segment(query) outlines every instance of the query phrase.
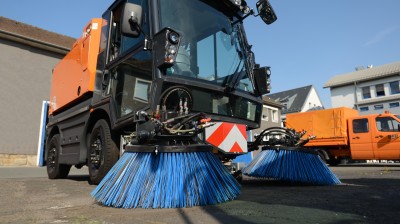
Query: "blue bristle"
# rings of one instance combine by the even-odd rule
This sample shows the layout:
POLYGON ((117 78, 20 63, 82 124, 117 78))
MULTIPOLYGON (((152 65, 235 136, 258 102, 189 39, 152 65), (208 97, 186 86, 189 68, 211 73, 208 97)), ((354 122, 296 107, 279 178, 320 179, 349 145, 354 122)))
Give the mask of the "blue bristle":
POLYGON ((96 188, 91 193, 92 197, 102 205, 121 208, 179 208, 214 204, 232 200, 240 193, 240 186, 236 180, 223 165, 217 157, 211 152, 184 152, 174 153, 168 152, 155 154, 153 153, 147 153, 125 152, 96 188))
POLYGON ((278 150, 272 149, 274 150, 264 150, 259 153, 249 165, 245 167, 242 171, 245 175, 262 178, 271 178, 273 179, 291 182, 318 185, 330 185, 341 184, 340 180, 336 177, 319 157, 318 155, 298 150, 288 150, 282 149, 278 150))

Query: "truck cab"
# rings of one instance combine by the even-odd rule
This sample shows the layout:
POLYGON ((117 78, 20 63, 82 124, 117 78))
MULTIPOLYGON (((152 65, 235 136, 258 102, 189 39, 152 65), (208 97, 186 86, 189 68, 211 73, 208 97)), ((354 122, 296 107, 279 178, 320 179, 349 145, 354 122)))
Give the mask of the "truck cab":
POLYGON ((217 3, 213 1, 181 0, 157 0, 147 1, 131 0, 127 1, 116 1, 103 16, 103 31, 100 49, 106 49, 99 53, 97 70, 100 71, 95 79, 102 81, 94 93, 95 100, 100 101, 109 96, 111 103, 113 126, 125 127, 127 118, 135 118, 137 111, 155 111, 164 109, 174 113, 182 98, 189 112, 204 112, 215 118, 221 118, 245 124, 251 129, 259 127, 262 101, 259 96, 263 89, 257 87, 257 74, 263 70, 256 67, 251 47, 247 42, 241 20, 244 15, 240 8, 236 8, 230 1, 222 1, 217 3), (135 22, 132 22, 131 14, 135 16, 135 22))
POLYGON ((379 160, 400 160, 400 141, 399 137, 400 133, 400 116, 388 113, 377 114, 354 117, 348 119, 349 133, 349 139, 352 159, 357 160, 370 160, 374 159, 379 160))

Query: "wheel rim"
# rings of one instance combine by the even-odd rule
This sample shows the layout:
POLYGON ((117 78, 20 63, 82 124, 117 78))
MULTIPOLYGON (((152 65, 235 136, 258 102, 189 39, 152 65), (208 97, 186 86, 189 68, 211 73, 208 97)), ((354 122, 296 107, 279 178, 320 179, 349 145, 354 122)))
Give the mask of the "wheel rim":
POLYGON ((100 134, 98 134, 90 146, 90 159, 91 167, 95 169, 98 169, 100 166, 102 162, 102 151, 103 145, 102 147, 102 142, 100 134))
POLYGON ((49 150, 48 158, 47 162, 48 161, 49 168, 50 168, 54 169, 56 166, 56 148, 54 146, 50 149, 52 150, 49 150))

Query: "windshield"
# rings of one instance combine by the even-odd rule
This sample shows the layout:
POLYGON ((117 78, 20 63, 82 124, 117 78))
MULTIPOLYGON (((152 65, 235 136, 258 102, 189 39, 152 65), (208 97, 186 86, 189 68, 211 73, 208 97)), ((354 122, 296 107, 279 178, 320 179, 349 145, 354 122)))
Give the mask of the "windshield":
MULTIPOLYGON (((209 82, 224 87, 228 85, 233 85, 231 87, 248 92, 254 93, 253 86, 250 81, 246 67, 246 54, 242 47, 240 34, 241 24, 239 23, 232 25, 233 19, 202 1, 178 0, 159 0, 160 8, 161 28, 169 27, 181 33, 182 38, 175 65, 166 71, 166 75, 185 77, 209 82)), ((220 7, 219 3, 209 3, 220 7)))

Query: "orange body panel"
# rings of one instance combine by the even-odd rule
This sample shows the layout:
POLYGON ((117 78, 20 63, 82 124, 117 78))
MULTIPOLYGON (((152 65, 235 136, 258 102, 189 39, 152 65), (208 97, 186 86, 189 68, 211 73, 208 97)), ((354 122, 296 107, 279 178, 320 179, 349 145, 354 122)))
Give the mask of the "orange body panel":
POLYGON ((348 108, 342 107, 340 108, 336 108, 323 110, 319 110, 301 113, 292 114, 288 114, 286 118, 286 126, 289 128, 293 128, 297 131, 301 131, 303 130, 307 131, 306 137, 307 135, 316 136, 316 138, 309 141, 305 146, 325 146, 343 146, 348 145, 347 122, 347 118, 357 116, 359 111, 348 108))
POLYGON ((371 124, 371 120, 372 116, 360 116, 352 118, 350 118, 348 122, 349 128, 349 135, 351 151, 351 157, 356 160, 359 159, 374 159, 373 147, 372 142, 371 128, 369 124, 371 124), (354 119, 367 119, 368 123, 368 127, 362 127, 365 129, 369 128, 368 132, 362 133, 354 133, 354 129, 353 122, 354 119))
POLYGON ((399 122, 398 118, 395 117, 391 114, 374 114, 370 115, 361 116, 349 119, 349 137, 350 141, 351 155, 353 159, 366 159, 389 160, 400 160, 400 133, 397 127, 391 127, 390 130, 384 130, 379 123, 379 119, 384 119, 386 118, 395 120, 399 122), (353 119, 364 119, 368 121, 367 130, 363 133, 354 133, 353 124, 353 119))
POLYGON ((286 118, 286 127, 293 128, 297 131, 307 130, 307 135, 317 136, 304 146, 322 148, 330 152, 330 156, 343 157, 350 157, 355 160, 368 160, 375 159, 400 160, 400 131, 397 127, 400 121, 397 117, 392 114, 387 113, 383 114, 374 114, 359 116, 357 111, 352 109, 341 107, 343 108, 337 108, 292 114, 288 114, 286 118), (363 121, 353 123, 354 120, 363 121), (392 121, 385 124, 388 119, 392 121))
POLYGON ((75 42, 73 47, 69 53, 57 64, 53 71, 51 90, 50 96, 49 115, 53 114, 55 112, 76 101, 79 101, 80 97, 89 92, 93 92, 96 74, 97 58, 99 51, 100 37, 101 35, 102 19, 92 19, 90 23, 85 28, 83 31, 83 35, 75 42))

